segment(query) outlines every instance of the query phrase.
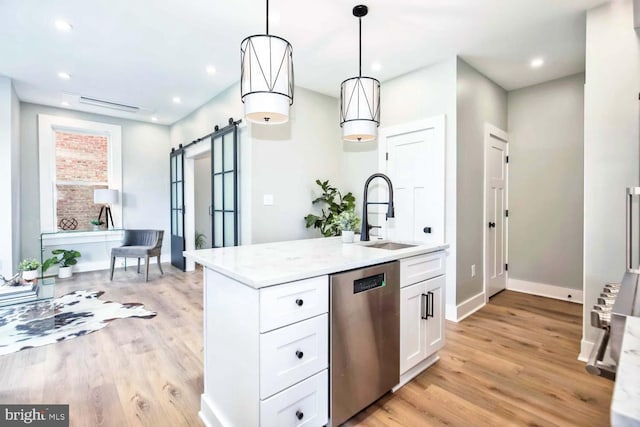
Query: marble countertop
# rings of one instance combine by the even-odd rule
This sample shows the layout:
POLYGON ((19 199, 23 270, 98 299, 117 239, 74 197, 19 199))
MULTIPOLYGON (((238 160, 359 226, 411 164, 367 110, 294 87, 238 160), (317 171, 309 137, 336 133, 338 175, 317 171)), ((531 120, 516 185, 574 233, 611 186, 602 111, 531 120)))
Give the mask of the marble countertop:
POLYGON ((184 256, 211 269, 256 289, 297 280, 354 269, 446 249, 449 245, 421 245, 395 250, 371 248, 365 245, 381 241, 369 242, 342 243, 340 237, 289 241, 202 250, 185 251, 184 256))
POLYGON ((623 338, 621 352, 616 374, 616 378, 611 407, 611 423, 613 427, 640 426, 640 317, 627 317, 626 320, 625 332, 623 338))

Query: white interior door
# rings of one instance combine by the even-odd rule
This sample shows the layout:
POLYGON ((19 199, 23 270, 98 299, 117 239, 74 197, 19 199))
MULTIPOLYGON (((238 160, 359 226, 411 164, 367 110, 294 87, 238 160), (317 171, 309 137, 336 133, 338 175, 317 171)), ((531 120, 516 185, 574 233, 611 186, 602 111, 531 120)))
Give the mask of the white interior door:
POLYGON ((387 235, 389 239, 404 241, 413 241, 431 244, 444 244, 445 192, 445 155, 444 116, 420 122, 387 129, 384 135, 386 146, 386 172, 392 181, 394 192, 395 218, 387 222, 387 235))
POLYGON ((488 125, 485 134, 485 241, 486 245, 485 254, 485 283, 487 298, 492 296, 506 288, 506 278, 507 250, 506 243, 507 217, 506 213, 507 205, 507 133, 488 125))

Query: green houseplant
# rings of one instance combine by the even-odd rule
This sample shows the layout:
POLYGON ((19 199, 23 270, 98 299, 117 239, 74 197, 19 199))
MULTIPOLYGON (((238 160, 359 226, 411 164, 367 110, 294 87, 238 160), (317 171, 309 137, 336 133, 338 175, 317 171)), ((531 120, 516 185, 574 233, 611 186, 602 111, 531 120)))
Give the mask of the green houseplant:
POLYGON ((322 191, 321 195, 311 202, 314 205, 321 203, 325 205, 321 210, 322 215, 309 214, 304 217, 306 224, 306 228, 318 228, 323 236, 327 237, 340 235, 340 226, 335 222, 337 217, 343 212, 355 209, 355 198, 350 191, 343 196, 334 186, 330 185, 328 180, 322 181, 318 180, 315 181, 322 191))
POLYGON ((205 234, 196 230, 195 235, 195 240, 194 238, 195 244, 195 248, 199 250, 204 248, 206 244, 206 238, 205 234))
POLYGON ((104 222, 99 219, 93 219, 89 222, 93 225, 93 230, 95 231, 99 231, 100 227, 100 226, 104 224, 104 222))
POLYGON ((28 281, 36 279, 38 276, 38 269, 41 265, 39 261, 34 258, 25 258, 18 264, 18 269, 22 271, 22 278, 28 281))
POLYGON ((339 229, 341 230, 342 240, 345 243, 350 243, 354 241, 354 234, 358 229, 360 223, 360 219, 357 215, 353 209, 349 210, 343 211, 336 217, 334 222, 339 229))
POLYGON ((58 262, 60 265, 58 276, 60 278, 68 278, 72 276, 72 267, 77 264, 77 258, 81 257, 80 251, 72 250, 60 249, 56 249, 52 251, 52 255, 60 255, 58 262))

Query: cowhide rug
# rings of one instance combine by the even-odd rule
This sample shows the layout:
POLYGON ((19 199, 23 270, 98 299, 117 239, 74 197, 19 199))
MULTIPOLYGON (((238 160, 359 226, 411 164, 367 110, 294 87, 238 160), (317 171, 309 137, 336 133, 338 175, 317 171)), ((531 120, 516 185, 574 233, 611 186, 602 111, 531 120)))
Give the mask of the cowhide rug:
POLYGON ((0 308, 0 356, 29 348, 41 346, 73 338, 91 333, 103 328, 112 320, 122 318, 135 317, 148 319, 154 317, 157 313, 145 309, 141 303, 128 303, 122 304, 109 301, 102 301, 98 299, 104 292, 100 291, 75 291, 50 301, 37 302, 0 308))

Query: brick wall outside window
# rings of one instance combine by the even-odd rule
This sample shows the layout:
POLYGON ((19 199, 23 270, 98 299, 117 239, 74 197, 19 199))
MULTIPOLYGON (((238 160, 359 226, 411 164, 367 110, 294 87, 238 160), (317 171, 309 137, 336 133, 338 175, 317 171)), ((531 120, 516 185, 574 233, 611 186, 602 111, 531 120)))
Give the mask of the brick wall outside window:
POLYGON ((91 229, 90 220, 98 217, 100 206, 93 203, 93 193, 95 188, 107 188, 108 178, 108 139, 102 136, 55 131, 56 172, 56 187, 57 191, 56 210, 58 222, 63 218, 74 219, 78 222, 77 230, 84 230, 91 229))

